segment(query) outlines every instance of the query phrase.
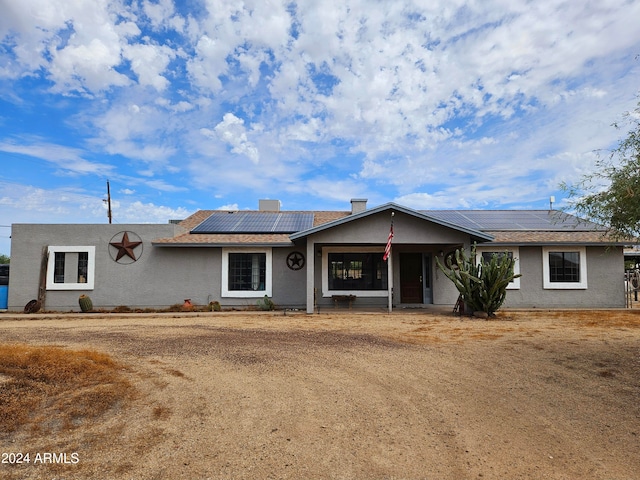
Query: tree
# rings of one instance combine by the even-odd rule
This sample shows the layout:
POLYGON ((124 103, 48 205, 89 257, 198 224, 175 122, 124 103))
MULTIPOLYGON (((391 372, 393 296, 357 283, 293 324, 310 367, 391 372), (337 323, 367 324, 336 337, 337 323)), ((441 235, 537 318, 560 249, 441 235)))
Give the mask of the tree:
POLYGON ((10 262, 10 257, 4 254, 0 254, 0 264, 9 264, 10 262))
POLYGON ((466 304, 475 312, 484 312, 491 317, 501 307, 506 298, 506 290, 508 285, 512 280, 521 276, 521 274, 514 274, 515 260, 506 253, 502 255, 494 254, 488 262, 480 255, 479 262, 476 262, 476 248, 474 244, 468 257, 463 249, 455 250, 455 262, 448 257, 447 261, 448 265, 444 265, 436 258, 437 266, 455 285, 466 304))
POLYGON ((578 216, 602 225, 608 228, 608 232, 612 237, 620 239, 640 237, 640 102, 633 112, 626 112, 623 116, 623 124, 613 123, 614 128, 620 129, 627 124, 630 129, 627 134, 606 157, 599 157, 596 163, 596 171, 583 176, 577 184, 569 185, 563 182, 560 187, 569 195, 569 209, 574 210, 578 216))

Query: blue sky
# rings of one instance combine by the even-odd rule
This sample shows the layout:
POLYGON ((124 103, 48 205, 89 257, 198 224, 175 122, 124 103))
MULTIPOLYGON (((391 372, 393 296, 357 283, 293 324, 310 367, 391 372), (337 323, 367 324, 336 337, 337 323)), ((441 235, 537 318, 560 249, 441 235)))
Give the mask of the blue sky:
POLYGON ((572 182, 593 168, 597 150, 611 148, 623 134, 610 125, 637 105, 640 82, 640 0, 576 1, 539 0, 419 1, 330 0, 299 2, 273 0, 217 1, 0 0, 0 253, 10 253, 11 223, 106 223, 106 181, 111 183, 114 223, 161 222, 184 217, 199 209, 256 209, 260 198, 281 199, 283 209, 349 209, 350 198, 368 198, 370 207, 391 201, 420 209, 459 208, 547 208, 553 194, 559 207, 565 200, 557 188, 561 181, 572 182))

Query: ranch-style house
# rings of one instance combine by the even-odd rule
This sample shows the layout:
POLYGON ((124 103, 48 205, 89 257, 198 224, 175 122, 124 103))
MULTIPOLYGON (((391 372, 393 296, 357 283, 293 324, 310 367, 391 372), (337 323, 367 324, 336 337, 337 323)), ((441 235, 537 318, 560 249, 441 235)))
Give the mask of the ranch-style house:
POLYGON ((523 275, 510 284, 504 307, 549 308, 608 308, 625 306, 623 244, 609 238, 601 227, 557 210, 417 210, 391 202, 370 209, 364 199, 352 199, 350 211, 285 211, 278 200, 260 200, 257 211, 200 210, 184 220, 158 224, 13 224, 8 310, 21 311, 32 299, 42 299, 42 308, 51 311, 77 311, 80 294, 90 295, 95 309, 112 309, 119 306, 160 309, 189 300, 196 306, 218 301, 223 309, 253 307, 266 295, 280 309, 297 309, 311 313, 330 308, 375 309, 427 308, 431 306, 454 306, 459 294, 450 280, 436 267, 436 257, 442 261, 458 248, 468 249, 476 243, 478 255, 507 254, 516 259, 516 272, 523 275), (383 258, 388 243, 390 248, 388 260, 383 258))

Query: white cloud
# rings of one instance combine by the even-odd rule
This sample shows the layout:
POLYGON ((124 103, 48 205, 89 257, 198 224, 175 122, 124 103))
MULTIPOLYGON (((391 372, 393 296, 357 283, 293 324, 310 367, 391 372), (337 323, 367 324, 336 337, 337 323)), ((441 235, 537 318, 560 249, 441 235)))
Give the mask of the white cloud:
POLYGON ((211 38, 205 34, 197 42, 195 46, 197 56, 189 61, 188 66, 188 70, 196 86, 216 92, 222 88, 220 77, 227 72, 226 56, 229 52, 229 47, 222 42, 211 38))
POLYGON ((349 199, 356 198, 368 198, 366 189, 362 187, 361 182, 354 179, 347 179, 337 181, 333 179, 324 177, 317 177, 306 182, 304 186, 299 186, 308 194, 332 202, 338 202, 348 206, 349 199))
POLYGON ((233 203, 235 204, 229 204, 221 206, 216 208, 216 210, 232 211, 236 211, 239 210, 239 207, 237 203, 233 203))
MULTIPOLYGON (((57 102, 79 93, 95 99, 82 105, 72 124, 97 154, 105 153, 125 164, 155 190, 169 193, 187 184, 220 194, 243 185, 253 193, 276 188, 293 195, 342 200, 352 197, 396 197, 411 202, 441 202, 449 196, 461 206, 542 197, 560 178, 569 180, 593 165, 592 150, 609 146, 618 134, 609 126, 621 112, 633 107, 640 64, 632 59, 640 50, 640 3, 615 0, 593 4, 555 0, 534 3, 525 0, 372 2, 364 0, 314 2, 208 1, 189 11, 190 4, 161 0, 140 1, 5 0, 0 18, 0 76, 18 83, 21 77, 46 78, 57 102)), ((80 152, 58 152, 61 169, 67 161, 74 171, 99 172, 80 152)), ((32 153, 52 160, 56 148, 48 153, 30 147, 32 153)))
POLYGON ((131 62, 131 69, 137 74, 139 84, 153 86, 156 90, 161 92, 169 86, 169 81, 162 74, 166 69, 170 61, 177 55, 172 49, 166 46, 162 46, 142 44, 136 45, 129 45, 124 48, 123 56, 131 62))
MULTIPOLYGON (((53 188, 49 189, 23 185, 17 183, 0 181, 0 205, 3 221, 8 224, 19 223, 107 223, 106 205, 104 201, 106 193, 97 195, 75 188, 53 188)), ((175 207, 134 200, 113 198, 112 202, 113 218, 116 223, 165 223, 172 219, 182 219, 194 212, 182 207, 175 207)), ((0 253, 10 253, 10 239, 0 236, 0 253)))
POLYGON ((152 2, 145 0, 142 2, 144 13, 151 19, 153 26, 162 26, 174 16, 174 6, 172 0, 160 0, 157 2, 152 2))
POLYGON ((180 101, 174 104, 173 104, 168 100, 164 98, 158 98, 155 103, 160 106, 172 112, 176 113, 180 113, 189 111, 194 109, 196 107, 192 103, 185 101, 180 101))
MULTIPOLYGON (((77 92, 94 94, 118 87, 130 86, 134 80, 120 71, 126 59, 142 85, 150 85, 159 90, 165 89, 169 82, 161 75, 169 62, 177 54, 167 45, 158 46, 138 42, 138 38, 144 25, 141 16, 136 13, 132 6, 127 6, 119 1, 97 0, 92 2, 52 0, 7 1, 5 21, 0 20, 0 39, 14 41, 15 66, 23 72, 14 73, 17 78, 20 74, 35 72, 43 66, 49 79, 54 82, 52 92, 77 92)), ((165 20, 177 27, 176 17, 168 18, 173 12, 173 5, 170 0, 162 0, 159 4, 144 3, 144 10, 153 25, 157 26, 165 20)))
POLYGON ((160 179, 156 180, 149 179, 143 182, 145 186, 159 191, 166 192, 185 192, 189 190, 186 186, 182 185, 179 181, 174 184, 170 184, 165 181, 160 179))
POLYGON ((113 211, 114 217, 119 223, 166 223, 172 219, 183 219, 189 216, 193 212, 181 207, 177 208, 159 205, 152 203, 144 203, 139 201, 135 201, 130 203, 120 202, 113 211))
MULTIPOLYGON (((259 161, 259 154, 258 150, 253 143, 249 141, 247 135, 243 120, 230 113, 226 113, 223 117, 223 121, 217 124, 214 128, 215 134, 225 143, 232 147, 231 152, 238 154, 242 154, 249 158, 256 165, 259 161)), ((210 136, 211 132, 203 128, 202 133, 210 136)))
POLYGON ((87 153, 79 149, 44 142, 37 139, 20 144, 13 142, 0 142, 0 151, 10 153, 24 155, 41 159, 56 165, 60 170, 70 174, 79 174, 83 175, 94 174, 108 175, 109 172, 113 170, 113 166, 99 162, 91 162, 81 157, 87 153))
POLYGON ((118 73, 115 69, 121 61, 119 48, 112 48, 114 46, 99 39, 93 39, 87 44, 69 45, 60 50, 52 50, 51 54, 53 58, 49 71, 52 79, 56 84, 52 91, 82 90, 87 89, 92 92, 104 90, 114 86, 120 87, 129 85, 130 81, 125 75, 118 73))
POLYGON ((101 197, 90 195, 81 190, 72 188, 57 188, 47 189, 5 182, 0 182, 0 205, 3 210, 3 217, 9 223, 61 223, 67 222, 89 223, 93 222, 97 223, 103 219, 103 202, 101 197))
POLYGON ((68 17, 65 13, 65 9, 61 8, 59 4, 46 0, 26 0, 22 1, 9 1, 3 2, 0 18, 0 40, 14 45, 13 52, 15 56, 16 71, 12 72, 17 78, 28 72, 36 71, 48 62, 43 57, 46 51, 48 43, 54 39, 57 31, 66 29, 68 17))
POLYGON ((99 136, 93 139, 93 143, 100 145, 105 151, 112 155, 122 155, 129 158, 142 160, 157 167, 164 167, 169 159, 176 153, 176 147, 166 135, 167 129, 171 129, 173 118, 163 109, 159 109, 155 104, 145 100, 145 95, 141 94, 138 99, 139 103, 131 103, 124 99, 119 102, 114 102, 108 110, 98 115, 89 115, 78 120, 93 126, 98 132, 99 136))

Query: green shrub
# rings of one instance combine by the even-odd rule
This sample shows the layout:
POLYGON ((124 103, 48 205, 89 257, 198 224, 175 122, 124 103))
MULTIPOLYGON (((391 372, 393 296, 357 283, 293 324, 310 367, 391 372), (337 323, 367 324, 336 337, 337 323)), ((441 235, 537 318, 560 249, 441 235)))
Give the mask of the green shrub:
POLYGON ((263 299, 257 301, 257 304, 260 309, 266 311, 270 311, 275 309, 275 305, 272 301, 266 294, 263 299))

